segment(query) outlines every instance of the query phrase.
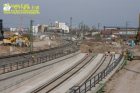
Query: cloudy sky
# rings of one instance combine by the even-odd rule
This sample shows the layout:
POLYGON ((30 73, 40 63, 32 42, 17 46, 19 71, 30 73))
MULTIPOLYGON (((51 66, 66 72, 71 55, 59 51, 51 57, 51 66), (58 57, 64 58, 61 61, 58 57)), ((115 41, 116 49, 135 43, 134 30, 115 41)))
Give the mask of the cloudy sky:
POLYGON ((138 25, 138 15, 140 12, 140 0, 0 0, 0 19, 3 19, 4 21, 4 25, 5 27, 14 26, 18 26, 21 24, 24 26, 28 26, 29 24, 29 20, 32 19, 34 20, 34 24, 50 24, 52 21, 52 23, 57 20, 58 21, 69 23, 70 17, 74 18, 73 19, 73 25, 77 25, 82 22, 90 26, 94 25, 96 27, 99 22, 101 27, 102 26, 106 25, 107 26, 125 26, 126 21, 128 21, 128 25, 130 26, 137 27, 138 25), (21 4, 19 3, 26 4, 35 4, 40 5, 40 12, 42 12, 38 15, 31 16, 27 15, 22 15, 22 17, 20 15, 5 15, 2 13, 3 9, 3 5, 4 3, 21 4), (22 18, 22 22, 21 19, 21 17, 22 18))

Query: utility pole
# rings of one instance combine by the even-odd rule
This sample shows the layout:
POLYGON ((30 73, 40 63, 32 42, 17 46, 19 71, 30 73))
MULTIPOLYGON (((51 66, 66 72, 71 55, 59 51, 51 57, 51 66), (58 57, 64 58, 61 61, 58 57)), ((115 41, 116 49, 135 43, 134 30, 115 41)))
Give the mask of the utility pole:
POLYGON ((73 20, 71 16, 70 18, 70 30, 72 30, 72 20, 73 20))
POLYGON ((139 24, 138 31, 140 31, 140 12, 139 15, 139 24))
POLYGON ((70 35, 72 41, 72 17, 70 17, 70 33, 71 37, 70 35))
POLYGON ((98 33, 100 28, 100 23, 98 23, 98 33))
POLYGON ((21 14, 20 19, 20 23, 19 32, 22 33, 22 26, 23 20, 23 16, 21 14))
POLYGON ((128 21, 126 21, 126 42, 128 39, 128 21))
POLYGON ((33 24, 33 20, 30 20, 30 34, 29 32, 30 36, 30 54, 32 54, 33 48, 33 30, 32 32, 33 28, 32 30, 33 24))

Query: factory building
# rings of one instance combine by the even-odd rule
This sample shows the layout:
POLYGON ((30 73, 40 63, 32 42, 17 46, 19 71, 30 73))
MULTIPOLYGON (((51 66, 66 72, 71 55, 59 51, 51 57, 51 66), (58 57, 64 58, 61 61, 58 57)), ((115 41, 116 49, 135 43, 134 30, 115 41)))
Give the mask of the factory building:
POLYGON ((113 37, 111 36, 115 37, 113 36, 118 37, 120 37, 126 39, 132 38, 131 39, 135 38, 136 34, 137 36, 138 28, 134 28, 130 27, 126 28, 127 27, 105 27, 105 29, 101 31, 101 35, 104 37, 113 37))
POLYGON ((69 33, 69 27, 65 24, 67 23, 64 23, 56 21, 55 24, 56 29, 64 32, 65 33, 69 33))
POLYGON ((38 25, 32 27, 33 31, 33 34, 36 35, 38 33, 43 33, 47 31, 48 27, 48 25, 42 25, 38 24, 38 25))

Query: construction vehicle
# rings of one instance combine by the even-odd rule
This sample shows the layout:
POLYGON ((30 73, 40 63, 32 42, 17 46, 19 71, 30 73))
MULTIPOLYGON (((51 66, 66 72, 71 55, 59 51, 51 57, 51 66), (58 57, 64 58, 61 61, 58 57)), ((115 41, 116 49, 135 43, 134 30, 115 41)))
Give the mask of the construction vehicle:
POLYGON ((28 47, 30 45, 29 40, 26 36, 16 35, 14 35, 8 38, 4 39, 3 40, 3 44, 6 45, 11 45, 20 46, 24 46, 28 47))
POLYGON ((3 39, 3 44, 6 45, 10 45, 14 44, 16 40, 18 37, 18 35, 14 35, 5 39, 3 39))

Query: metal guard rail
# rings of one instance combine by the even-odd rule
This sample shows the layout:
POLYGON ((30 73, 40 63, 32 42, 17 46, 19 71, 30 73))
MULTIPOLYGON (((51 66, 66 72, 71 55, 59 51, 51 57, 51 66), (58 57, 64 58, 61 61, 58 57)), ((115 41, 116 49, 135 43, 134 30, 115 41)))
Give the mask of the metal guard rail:
POLYGON ((0 75, 3 74, 18 70, 26 68, 32 66, 40 64, 46 62, 53 60, 57 58, 59 58, 63 56, 65 56, 69 54, 74 53, 77 51, 78 51, 78 49, 74 49, 72 50, 66 50, 68 52, 64 53, 63 51, 65 50, 62 51, 61 50, 56 54, 45 55, 41 57, 33 58, 25 59, 25 60, 14 63, 4 64, 5 65, 0 65, 0 75))
POLYGON ((91 90, 91 88, 96 86, 96 84, 97 84, 101 81, 112 71, 114 70, 112 69, 116 69, 115 68, 119 63, 123 57, 122 54, 118 59, 108 66, 109 67, 105 69, 92 78, 88 80, 86 80, 88 81, 83 84, 79 86, 72 86, 74 87, 70 88, 69 93, 86 93, 86 92, 91 90))
POLYGON ((49 51, 57 49, 64 48, 72 44, 74 42, 67 40, 66 41, 70 42, 63 45, 55 47, 49 49, 45 49, 37 51, 32 51, 32 53, 28 52, 26 53, 16 54, 5 56, 0 56, 0 60, 1 59, 13 57, 20 56, 30 55, 31 54, 38 53, 46 51, 49 51))

